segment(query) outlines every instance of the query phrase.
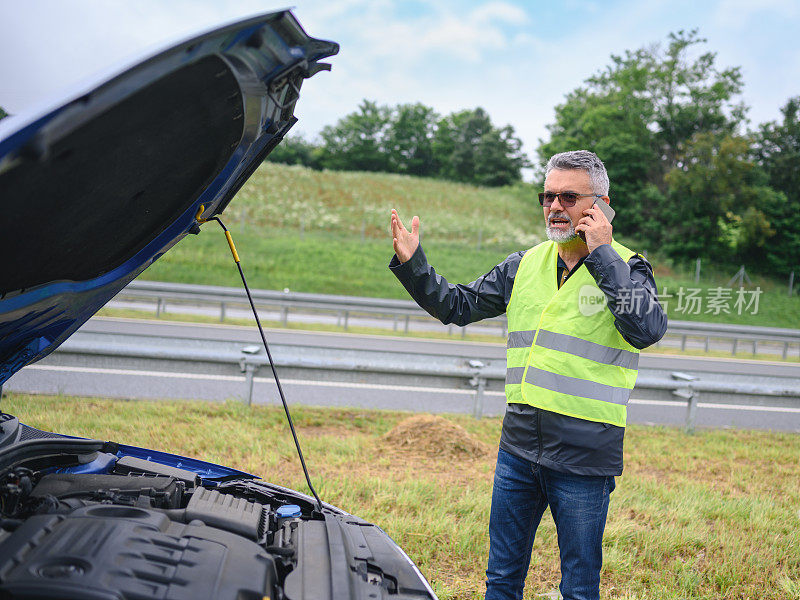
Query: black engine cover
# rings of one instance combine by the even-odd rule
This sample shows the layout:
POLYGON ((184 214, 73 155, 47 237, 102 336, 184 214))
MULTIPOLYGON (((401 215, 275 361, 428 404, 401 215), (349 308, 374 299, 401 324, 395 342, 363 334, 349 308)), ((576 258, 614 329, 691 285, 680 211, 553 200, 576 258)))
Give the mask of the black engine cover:
POLYGON ((234 534, 207 526, 198 521, 187 524, 176 523, 158 511, 115 505, 96 505, 76 510, 68 515, 43 515, 31 517, 13 533, 0 542, 0 598, 23 599, 144 600, 191 600, 213 598, 219 600, 261 600, 266 596, 273 596, 276 575, 274 561, 267 552, 255 543, 234 534))

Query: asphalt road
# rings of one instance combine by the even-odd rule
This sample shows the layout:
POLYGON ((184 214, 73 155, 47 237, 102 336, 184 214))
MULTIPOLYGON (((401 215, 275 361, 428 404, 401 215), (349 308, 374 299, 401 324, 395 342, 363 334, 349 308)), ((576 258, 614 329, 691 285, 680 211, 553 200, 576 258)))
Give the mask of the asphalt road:
MULTIPOLYGON (((219 401, 246 398, 247 391, 244 377, 206 376, 201 374, 38 365, 28 367, 10 379, 6 385, 6 390, 50 394, 80 395, 146 399, 180 398, 219 401)), ((343 382, 316 382, 290 380, 281 380, 288 403, 332 407, 356 407, 440 413, 471 413, 473 408, 473 391, 343 382)), ((698 412, 697 427, 729 427, 800 432, 800 407, 762 406, 700 402, 698 412)), ((678 402, 637 399, 635 393, 629 404, 629 422, 642 424, 683 425, 686 417, 686 406, 678 402)), ((276 386, 270 378, 256 377, 253 397, 257 404, 280 405, 276 386)), ((501 415, 505 402, 502 392, 487 392, 484 403, 484 415, 501 415)))
MULTIPOLYGON (((416 354, 434 354, 462 356, 468 358, 505 359, 505 344, 495 343, 465 342, 458 340, 436 340, 408 337, 301 331, 280 328, 265 330, 268 343, 285 345, 312 346, 335 349, 383 350, 388 349, 416 354)), ((740 378, 749 382, 757 381, 759 377, 783 377, 793 380, 800 380, 800 364, 775 361, 761 361, 742 359, 653 354, 643 353, 640 357, 640 369, 652 369, 667 372, 680 371, 689 373, 702 372, 704 376, 728 380, 740 378)), ((245 345, 262 343, 256 327, 157 321, 153 320, 102 318, 94 317, 81 328, 82 332, 115 333, 131 335, 151 335, 176 338, 189 337, 199 339, 234 342, 239 342, 245 345)))
MULTIPOLYGON (((247 398, 245 376, 229 376, 47 364, 46 360, 25 368, 10 379, 5 386, 8 391, 129 398, 189 398, 217 401, 247 398)), ((284 379, 282 383, 289 403, 323 406, 342 406, 436 412, 472 413, 474 395, 473 391, 361 383, 284 379)), ((281 329, 267 331, 268 341, 277 344, 316 345, 329 348, 392 349, 431 354, 455 354, 466 357, 504 358, 505 350, 502 344, 481 344, 451 341, 436 341, 394 337, 302 332, 281 329)), ((697 416, 697 427, 730 427, 800 432, 800 406, 775 399, 769 406, 737 403, 701 402, 697 416)), ((743 378, 753 381, 765 375, 797 379, 800 375, 800 366, 784 363, 727 359, 642 355, 641 368, 692 372, 701 369, 706 376, 724 379, 743 378)), ((260 342, 258 332, 252 328, 96 318, 84 325, 83 331, 197 338, 232 341, 250 344, 260 342)), ((680 425, 685 422, 686 406, 681 402, 638 398, 635 390, 629 406, 629 423, 680 425)), ((254 401, 259 404, 280 404, 276 386, 270 378, 255 377, 254 401)), ((484 415, 501 415, 505 409, 503 392, 488 391, 484 400, 484 415)))
MULTIPOLYGON (((408 326, 410 331, 448 333, 456 340, 466 333, 502 336, 504 329, 499 321, 482 321, 463 327, 441 324, 438 320, 425 316, 410 319, 408 326)), ((348 324, 354 326, 397 331, 405 326, 404 319, 393 320, 389 318, 353 312, 349 315, 348 324)), ((320 324, 342 326, 341 316, 330 312, 313 312, 295 309, 287 314, 288 322, 296 324, 320 324)), ((220 317, 220 309, 212 305, 201 306, 184 303, 164 303, 161 308, 164 315, 169 313, 215 317, 220 317)), ((156 312, 156 302, 137 300, 116 299, 108 303, 109 308, 142 310, 156 312)), ((783 344, 778 342, 760 341, 757 347, 759 354, 781 356, 783 352, 783 344)), ((226 306, 225 313, 227 318, 252 319, 252 314, 249 307, 226 306)), ((714 351, 729 352, 733 349, 733 340, 712 337, 709 342, 709 349, 714 351)), ((681 336, 668 334, 659 343, 659 347, 680 349, 683 343, 681 336)), ((686 349, 705 351, 705 338, 701 336, 688 336, 685 342, 686 349)), ((261 309, 259 317, 264 321, 280 321, 282 317, 280 311, 261 309)), ((737 344, 736 351, 738 356, 747 357, 753 344, 743 341, 737 344)), ((799 351, 794 344, 790 352, 794 356, 799 351)))

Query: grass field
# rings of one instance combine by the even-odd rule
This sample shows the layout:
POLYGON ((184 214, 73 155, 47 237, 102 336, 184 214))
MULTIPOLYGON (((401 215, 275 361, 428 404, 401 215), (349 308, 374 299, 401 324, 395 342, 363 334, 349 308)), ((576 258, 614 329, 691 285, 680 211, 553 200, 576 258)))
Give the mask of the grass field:
MULTIPOLYGON (((800 435, 733 430, 703 431, 691 437, 674 428, 630 426, 626 435, 625 472, 612 496, 604 543, 603 598, 636 600, 733 599, 783 600, 800 598, 800 435)), ((488 544, 487 527, 494 459, 502 421, 455 416, 408 421, 408 413, 294 407, 293 413, 315 485, 322 499, 380 525, 411 555, 442 599, 481 599, 488 544), (417 450, 403 447, 409 441, 417 450)), ((6 395, 2 407, 32 426, 87 437, 113 440, 192 456, 242 469, 302 491, 306 488, 281 410, 270 407, 246 407, 236 403, 150 402, 6 395)), ((526 595, 530 599, 557 589, 559 574, 555 527, 546 513, 536 539, 526 595)))
MULTIPOLYGON (((408 296, 387 267, 393 253, 388 232, 389 209, 396 206, 407 223, 415 213, 422 218, 422 242, 429 260, 450 282, 472 282, 514 251, 530 247, 542 240, 541 211, 532 186, 524 184, 501 189, 487 189, 428 179, 373 173, 318 172, 303 168, 266 163, 251 177, 223 216, 234 236, 250 285, 255 288, 379 297, 404 298, 408 296)), ((758 306, 736 308, 736 290, 731 290, 726 313, 715 314, 708 302, 711 288, 726 287, 734 272, 716 268, 704 258, 700 282, 695 285, 692 272, 659 257, 656 249, 632 243, 634 248, 648 252, 660 291, 673 297, 666 302, 670 318, 675 319, 786 327, 797 327, 800 322, 800 296, 788 297, 786 282, 751 273, 753 284, 746 289, 762 288, 758 306), (678 310, 678 292, 696 287, 703 302, 696 314, 678 310)), ((144 279, 216 285, 240 285, 221 230, 213 223, 204 225, 201 235, 187 237, 143 274, 144 279)))

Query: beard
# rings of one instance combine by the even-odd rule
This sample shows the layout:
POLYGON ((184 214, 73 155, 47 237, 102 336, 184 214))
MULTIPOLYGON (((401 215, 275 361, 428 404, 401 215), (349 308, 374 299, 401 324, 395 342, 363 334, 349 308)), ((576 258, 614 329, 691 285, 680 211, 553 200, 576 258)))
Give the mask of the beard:
POLYGON ((546 226, 546 234, 548 239, 557 243, 558 244, 565 244, 577 239, 577 234, 571 219, 566 212, 558 212, 556 213, 551 213, 548 217, 548 222, 546 226), (553 228, 550 224, 551 220, 555 218, 562 219, 569 221, 569 228, 565 230, 558 228, 553 228))

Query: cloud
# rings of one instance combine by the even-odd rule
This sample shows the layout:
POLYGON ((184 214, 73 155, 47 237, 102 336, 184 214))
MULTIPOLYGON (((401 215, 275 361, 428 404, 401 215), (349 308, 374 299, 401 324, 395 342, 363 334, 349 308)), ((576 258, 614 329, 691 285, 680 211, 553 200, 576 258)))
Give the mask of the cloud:
POLYGON ((509 32, 523 27, 528 20, 528 15, 521 8, 505 2, 487 2, 465 12, 459 5, 432 5, 428 10, 400 19, 397 14, 397 3, 384 2, 376 5, 372 3, 361 12, 349 32, 352 36, 351 40, 357 47, 368 46, 370 57, 390 57, 396 63, 405 64, 423 59, 428 61, 446 57, 475 62, 483 60, 488 52, 506 49, 509 43, 509 32))
POLYGON ((423 102, 441 113, 483 106, 497 125, 512 124, 531 155, 554 117, 554 107, 589 76, 608 65, 610 56, 666 39, 667 32, 699 27, 701 35, 710 39, 706 49, 719 53, 718 66, 743 66, 746 102, 754 107, 750 114, 755 122, 779 117, 778 108, 796 91, 800 62, 794 40, 800 6, 795 0, 766 0, 756 5, 747 0, 717 0, 706 4, 690 0, 613 1, 567 0, 563 3, 542 3, 525 0, 232 0, 223 3, 216 0, 140 0, 124 3, 101 0, 32 0, 5 11, 0 22, 0 105, 13 113, 24 109, 31 101, 70 85, 145 48, 217 23, 295 4, 294 12, 308 34, 341 43, 340 55, 331 58, 333 73, 321 73, 305 83, 297 111, 299 127, 310 137, 354 109, 364 97, 392 105, 404 102, 423 102), (747 24, 746 39, 740 29, 747 24))
POLYGON ((754 18, 768 16, 774 16, 789 20, 794 19, 800 14, 800 6, 796 0, 759 0, 755 3, 751 0, 720 0, 713 15, 712 24, 716 26, 740 30, 752 25, 754 18))
POLYGON ((505 2, 489 2, 474 9, 469 15, 469 20, 479 23, 483 23, 493 21, 515 25, 526 25, 529 21, 529 16, 522 8, 505 2))

